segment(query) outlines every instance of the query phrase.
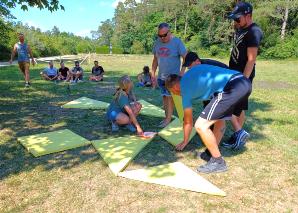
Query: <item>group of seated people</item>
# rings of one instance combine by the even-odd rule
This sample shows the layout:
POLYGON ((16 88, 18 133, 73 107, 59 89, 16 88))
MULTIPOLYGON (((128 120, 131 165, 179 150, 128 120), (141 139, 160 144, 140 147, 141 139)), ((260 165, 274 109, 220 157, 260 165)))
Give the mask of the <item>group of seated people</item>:
MULTIPOLYGON (((80 63, 79 61, 75 61, 75 65, 71 70, 67 67, 65 65, 63 61, 60 62, 60 68, 57 70, 54 66, 53 60, 49 62, 49 67, 46 68, 40 73, 43 79, 53 81, 55 80, 69 82, 74 83, 81 82, 83 79, 84 71, 82 67, 81 68, 80 63)), ((102 81, 103 79, 104 70, 102 66, 99 66, 98 61, 94 61, 94 65, 92 68, 92 72, 89 78, 90 81, 94 81, 99 82, 97 81, 102 81)))

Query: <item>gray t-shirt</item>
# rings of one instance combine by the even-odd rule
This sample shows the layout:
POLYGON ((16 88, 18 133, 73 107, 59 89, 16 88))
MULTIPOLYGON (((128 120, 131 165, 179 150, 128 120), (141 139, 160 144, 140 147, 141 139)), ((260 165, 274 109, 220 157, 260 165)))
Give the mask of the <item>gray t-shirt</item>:
POLYGON ((179 74, 181 66, 181 61, 180 57, 186 55, 187 51, 182 41, 178 38, 177 37, 173 37, 168 43, 162 43, 159 38, 156 41, 153 48, 153 54, 157 57, 159 69, 158 76, 158 78, 164 80, 166 79, 168 75, 173 74, 179 74))

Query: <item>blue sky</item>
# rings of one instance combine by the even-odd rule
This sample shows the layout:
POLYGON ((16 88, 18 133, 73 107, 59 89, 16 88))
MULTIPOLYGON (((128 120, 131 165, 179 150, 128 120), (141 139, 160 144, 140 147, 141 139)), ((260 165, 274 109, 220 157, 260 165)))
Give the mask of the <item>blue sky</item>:
POLYGON ((114 11, 119 1, 124 1, 122 0, 87 0, 83 1, 79 0, 60 0, 60 4, 61 4, 65 7, 65 11, 60 10, 51 13, 47 10, 40 10, 36 8, 31 8, 27 11, 21 10, 19 6, 11 11, 13 15, 17 18, 15 21, 20 21, 26 23, 30 26, 38 27, 43 31, 50 30, 55 26, 57 26, 61 32, 62 31, 71 32, 79 36, 87 36, 91 37, 90 30, 97 30, 100 23, 102 21, 113 18, 114 11))

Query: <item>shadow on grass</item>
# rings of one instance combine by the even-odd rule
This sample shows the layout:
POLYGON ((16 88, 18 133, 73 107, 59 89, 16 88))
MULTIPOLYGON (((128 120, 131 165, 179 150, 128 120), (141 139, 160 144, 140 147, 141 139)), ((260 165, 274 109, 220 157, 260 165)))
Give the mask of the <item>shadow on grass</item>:
MULTIPOLYGON (((30 154, 17 142, 16 138, 22 136, 42 133, 66 128, 80 135, 89 140, 95 140, 107 138, 113 138, 132 134, 122 128, 117 134, 111 134, 110 125, 105 119, 105 110, 62 109, 60 106, 68 102, 83 96, 107 102, 110 102, 115 91, 117 79, 125 73, 114 71, 109 72, 103 82, 84 82, 79 84, 73 85, 62 83, 56 84, 39 80, 39 74, 36 70, 32 72, 33 84, 32 88, 24 89, 22 84, 18 80, 18 75, 9 74, 10 81, 0 81, 0 92, 1 96, 0 111, 0 129, 11 129, 14 135, 10 139, 0 143, 0 179, 26 171, 30 171, 39 166, 43 166, 44 170, 49 170, 57 168, 69 169, 85 162, 91 162, 101 159, 99 155, 91 146, 87 146, 63 152, 35 158, 30 154)), ((160 137, 156 137, 153 141, 146 146, 136 157, 134 161, 135 164, 146 166, 154 166, 177 161, 179 158, 173 146, 164 141, 160 137)), ((270 104, 250 99, 250 110, 247 115, 250 119, 246 122, 246 129, 250 132, 254 129, 252 141, 263 138, 263 125, 271 124, 272 118, 260 119, 252 116, 252 112, 257 110, 264 111, 270 111, 271 107, 270 104)), ((162 102, 159 90, 153 90, 149 88, 135 88, 134 90, 137 97, 160 107, 162 106, 162 102)), ((142 126, 145 131, 156 131, 160 130, 156 126, 162 118, 140 115, 139 119, 142 126)), ((199 137, 196 135, 186 148, 184 152, 189 152, 202 146, 199 142, 199 137)), ((194 108, 194 120, 199 116, 202 106, 198 104, 194 108)), ((236 152, 224 151, 225 156, 234 155, 236 152)), ((10 68, 5 72, 20 72, 10 68)), ((136 81, 136 76, 132 76, 132 80, 136 81)), ((237 155, 245 150, 236 153, 237 155)))

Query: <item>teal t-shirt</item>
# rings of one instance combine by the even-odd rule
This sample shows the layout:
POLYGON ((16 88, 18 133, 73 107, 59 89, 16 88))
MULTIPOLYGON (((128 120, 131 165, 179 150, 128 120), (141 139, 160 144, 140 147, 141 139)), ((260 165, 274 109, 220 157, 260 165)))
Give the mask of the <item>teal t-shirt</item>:
POLYGON ((214 94, 218 92, 222 92, 225 86, 233 75, 240 73, 237 71, 228 69, 210 65, 205 64, 201 64, 193 67, 184 74, 182 78, 180 83, 182 100, 183 107, 184 109, 192 107, 192 101, 197 100, 207 100, 211 99, 214 94))
POLYGON ((124 108, 126 106, 130 106, 130 103, 128 95, 123 91, 121 91, 119 97, 114 99, 111 103, 108 108, 108 113, 113 112, 111 111, 116 111, 117 113, 120 112, 124 112, 124 113, 126 112, 124 108))

